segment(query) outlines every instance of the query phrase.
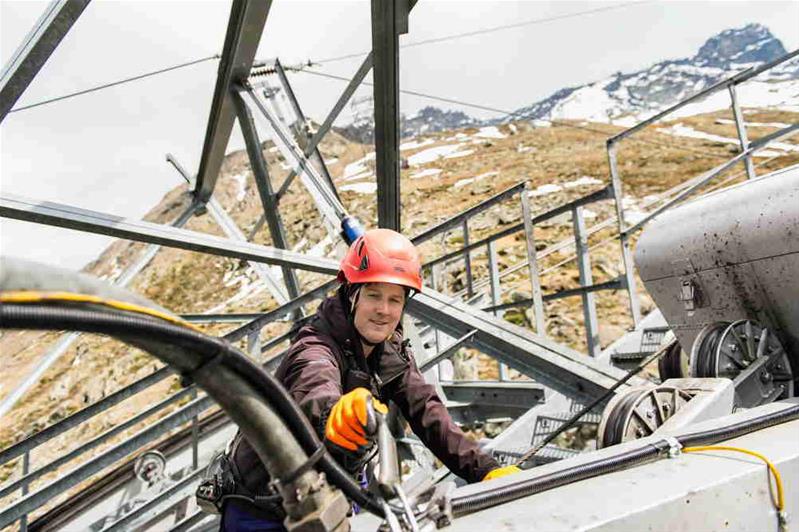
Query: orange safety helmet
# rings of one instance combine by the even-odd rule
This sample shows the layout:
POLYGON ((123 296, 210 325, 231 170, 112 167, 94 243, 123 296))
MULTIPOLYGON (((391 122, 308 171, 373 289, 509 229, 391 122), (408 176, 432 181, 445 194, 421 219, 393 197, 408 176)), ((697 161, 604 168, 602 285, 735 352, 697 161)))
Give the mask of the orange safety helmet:
POLYGON ((341 282, 348 282, 352 284, 385 282, 400 285, 421 293, 422 284, 421 264, 419 254, 412 242, 398 232, 388 229, 373 229, 366 232, 353 242, 342 261, 337 278, 341 282))

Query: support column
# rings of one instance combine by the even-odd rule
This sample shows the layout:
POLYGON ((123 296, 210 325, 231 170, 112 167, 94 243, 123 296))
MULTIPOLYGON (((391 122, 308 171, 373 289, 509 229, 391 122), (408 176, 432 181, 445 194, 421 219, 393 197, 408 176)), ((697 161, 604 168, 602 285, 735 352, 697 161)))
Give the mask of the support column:
POLYGON ((389 0, 372 0, 371 6, 372 28, 372 45, 374 61, 375 140, 378 213, 378 227, 401 231, 400 198, 399 135, 399 36, 401 27, 403 4, 405 8, 404 19, 407 27, 407 4, 401 1, 389 0))
POLYGON ((617 166, 616 149, 618 148, 614 142, 608 141, 607 147, 612 186, 616 210, 623 263, 625 271, 625 282, 629 297, 629 304, 634 326, 638 325, 641 319, 640 310, 640 305, 638 300, 634 274, 634 264, 628 241, 629 237, 626 231, 624 218, 623 205, 623 196, 622 185, 617 166))
MULTIPOLYGON (((470 252, 467 250, 464 254, 467 297, 471 298, 474 294, 470 252)), ((463 246, 466 247, 469 245, 470 241, 468 225, 468 219, 464 219, 462 223, 463 242, 463 246)))
POLYGON ((534 229, 529 201, 529 181, 521 192, 522 214, 525 232, 528 267, 531 283, 536 333, 542 336, 546 336, 546 332, 542 290, 540 282, 540 277, 537 262, 537 255, 534 234, 534 229))
MULTIPOLYGON (((743 153, 748 149, 749 145, 745 124, 737 97, 736 86, 732 84, 728 87, 731 98, 731 103, 741 150, 743 153)), ((757 177, 754 168, 751 155, 747 155, 744 159, 744 163, 748 179, 753 179, 757 177)))
MULTIPOLYGON (((582 207, 575 207, 572 212, 576 251, 580 283, 581 287, 591 286, 593 282, 590 258, 582 207)), ((589 355, 593 357, 598 356, 600 347, 598 333, 598 326, 594 296, 592 292, 583 291, 581 295, 586 333, 586 337, 589 355)))
MULTIPOLYGON (((492 306, 496 306, 500 304, 501 292, 496 249, 493 240, 487 241, 487 255, 489 268, 490 290, 492 306)), ((507 367, 505 363, 498 361, 499 365, 499 380, 503 381, 507 380, 507 367)), ((492 313, 500 318, 504 311, 495 311, 492 313)))

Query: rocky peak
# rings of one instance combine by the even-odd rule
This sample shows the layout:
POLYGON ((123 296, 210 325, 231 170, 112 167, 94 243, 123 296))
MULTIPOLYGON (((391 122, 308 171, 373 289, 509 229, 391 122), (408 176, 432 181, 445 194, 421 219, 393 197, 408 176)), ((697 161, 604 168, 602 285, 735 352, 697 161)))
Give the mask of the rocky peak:
POLYGON ((769 29, 760 24, 752 23, 740 28, 728 29, 708 39, 699 50, 692 60, 697 66, 706 66, 727 69, 733 64, 764 63, 786 54, 786 50, 780 40, 773 36, 769 29))

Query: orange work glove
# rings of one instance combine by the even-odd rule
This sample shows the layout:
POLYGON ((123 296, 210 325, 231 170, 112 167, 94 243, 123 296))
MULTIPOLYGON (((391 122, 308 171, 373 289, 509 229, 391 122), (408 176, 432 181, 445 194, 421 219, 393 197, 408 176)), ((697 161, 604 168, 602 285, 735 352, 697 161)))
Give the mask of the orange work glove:
POLYGON ((509 475, 517 473, 522 471, 520 468, 514 465, 496 468, 487 473, 482 480, 485 481, 503 477, 509 475))
POLYGON ((375 410, 383 414, 388 413, 388 408, 376 399, 372 395, 367 389, 359 387, 344 395, 333 405, 327 420, 325 434, 326 439, 349 451, 358 451, 367 446, 377 433, 377 420, 375 414, 375 410))

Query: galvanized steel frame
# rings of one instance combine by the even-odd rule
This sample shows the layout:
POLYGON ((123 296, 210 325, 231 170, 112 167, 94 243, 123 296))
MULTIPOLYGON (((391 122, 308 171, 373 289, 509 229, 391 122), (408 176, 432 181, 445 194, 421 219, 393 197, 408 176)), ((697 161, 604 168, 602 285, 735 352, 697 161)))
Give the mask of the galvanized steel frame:
POLYGON ((55 0, 50 3, 21 44, 14 53, 0 74, 0 123, 1 123, 67 33, 89 4, 89 0, 55 0))

